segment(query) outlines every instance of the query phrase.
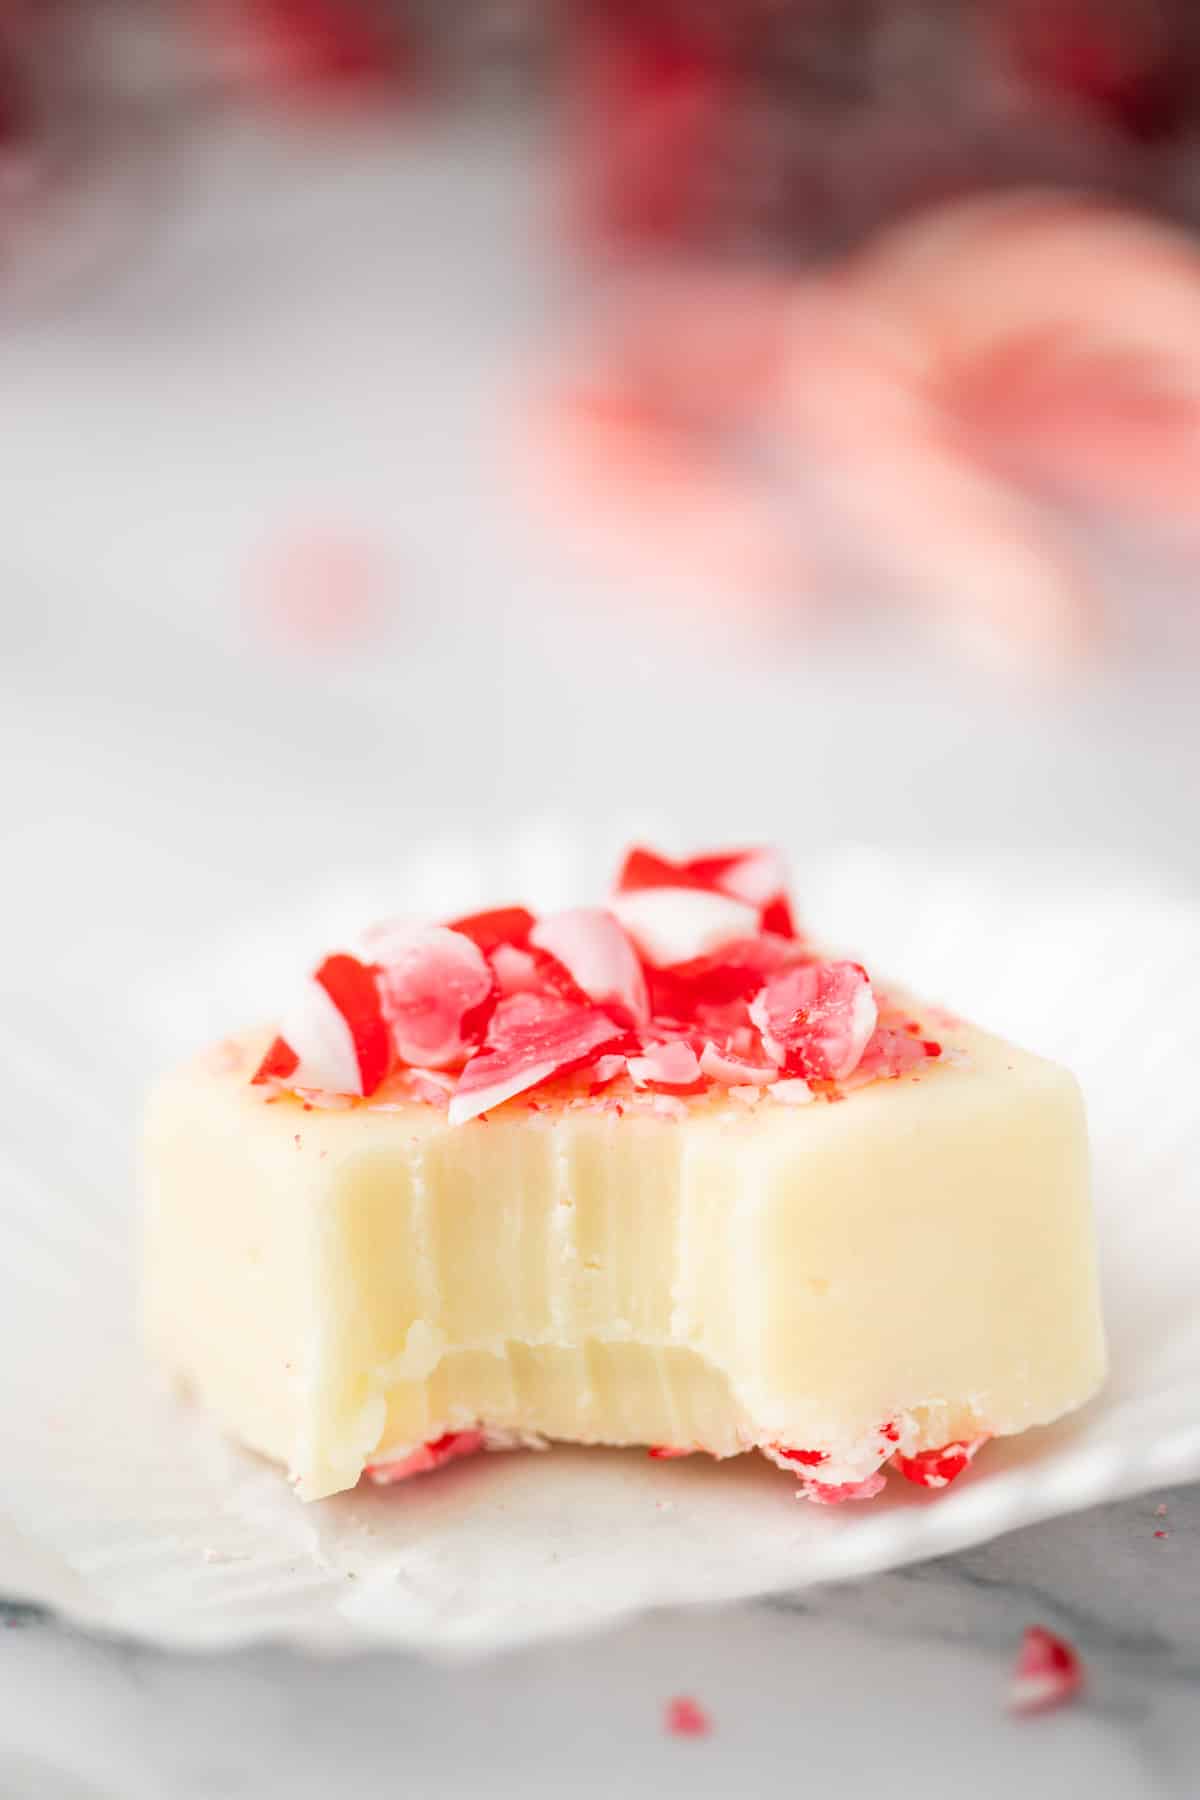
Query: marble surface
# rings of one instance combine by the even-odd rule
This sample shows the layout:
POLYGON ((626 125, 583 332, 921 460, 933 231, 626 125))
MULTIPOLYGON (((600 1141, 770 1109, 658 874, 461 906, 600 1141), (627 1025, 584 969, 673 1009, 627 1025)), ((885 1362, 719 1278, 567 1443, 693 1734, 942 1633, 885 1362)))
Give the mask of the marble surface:
MULTIPOLYGON (((542 317, 529 263, 512 253, 525 203, 492 144, 475 136, 405 157, 377 137, 325 146, 225 129, 201 131, 163 171, 163 207, 119 274, 0 339, 0 450, 6 505, 0 632, 0 763, 7 780, 3 851, 40 877, 7 888, 0 993, 29 993, 21 946, 29 922, 96 957, 137 959, 141 907, 174 921, 181 949, 311 882, 313 868, 377 855, 379 833, 494 832, 542 805, 597 828, 619 811, 670 819, 678 842, 771 834, 782 812, 801 816, 816 840, 1097 850, 1200 884, 1200 843, 1185 801, 1200 781, 1194 666, 1172 657, 1102 673, 1051 703, 895 650, 877 634, 814 659, 803 642, 705 657, 688 634, 626 625, 582 588, 573 606, 488 508, 482 420, 512 371, 513 346, 542 317), (402 570, 384 639, 361 654, 307 660, 256 634, 244 573, 263 541, 313 516, 370 532, 402 570), (719 754, 695 722, 721 719, 719 754)), ((7 1800, 296 1800, 338 1791, 444 1795, 739 1793, 847 1784, 905 1795, 1192 1796, 1200 1789, 1200 1488, 1104 1509, 870 1582, 721 1613, 659 1617, 592 1641, 450 1670, 395 1656, 327 1663, 272 1649, 198 1660, 88 1639, 18 1610, 0 1633, 0 1794, 7 1800), (1005 1714, 1006 1677, 1024 1625, 1040 1621, 1072 1636, 1093 1671, 1089 1698, 1054 1718, 1012 1721, 1005 1714), (697 1743, 665 1736, 662 1703, 683 1690, 712 1710, 716 1731, 697 1743)))
POLYGON ((92 1641, 38 1616, 12 1611, 0 1636, 0 1794, 13 1800, 320 1800, 330 1792, 401 1793, 421 1796, 751 1794, 771 1790, 884 1791, 936 1800, 973 1796, 1058 1800, 1066 1791, 1093 1800, 1192 1800, 1200 1761, 1200 1488, 1147 1497, 1013 1535, 983 1548, 860 1583, 719 1611, 664 1614, 606 1636, 450 1667, 393 1655, 323 1661, 269 1647, 211 1659, 170 1656, 133 1644, 92 1641), (1038 1621, 1070 1637, 1087 1661, 1087 1694, 1055 1714, 1012 1719, 1005 1706, 1008 1671, 1024 1626, 1038 1621), (683 1692, 709 1711, 714 1730, 704 1739, 674 1739, 663 1729, 664 1702, 683 1692))

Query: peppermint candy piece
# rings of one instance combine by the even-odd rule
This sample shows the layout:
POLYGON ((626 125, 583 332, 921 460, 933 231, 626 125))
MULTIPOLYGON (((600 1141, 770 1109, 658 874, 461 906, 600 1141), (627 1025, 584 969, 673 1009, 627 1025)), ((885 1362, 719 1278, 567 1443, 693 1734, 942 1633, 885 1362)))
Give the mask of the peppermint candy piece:
POLYGON ((555 995, 520 993, 500 999, 491 1018, 483 1047, 468 1060, 449 1104, 449 1124, 459 1125, 552 1077, 588 1065, 603 1054, 624 1048, 629 1041, 627 1032, 598 1008, 578 1005, 555 995))
POLYGON ((892 1459, 893 1465, 905 1479, 916 1485, 931 1489, 943 1489, 963 1473, 988 1439, 988 1434, 983 1434, 971 1440, 952 1442, 936 1449, 918 1453, 912 1456, 897 1455, 892 1459))
POLYGON ((778 1066, 758 1064, 719 1048, 711 1039, 705 1045, 699 1061, 700 1072, 724 1086, 765 1086, 776 1082, 780 1076, 778 1066))
POLYGON ((465 916, 451 922, 447 928, 469 937, 484 954, 489 954, 501 945, 523 946, 528 940, 535 921, 533 914, 521 905, 488 910, 465 916))
POLYGON ((676 1087, 692 1087, 700 1078, 701 1068, 695 1052, 691 1045, 681 1039, 668 1042, 644 1046, 642 1054, 628 1057, 628 1071, 636 1086, 658 1085, 676 1087))
POLYGON ((783 1105, 794 1106, 808 1105, 815 1097, 812 1089, 807 1081, 799 1077, 787 1077, 774 1082, 768 1090, 771 1099, 783 1105))
POLYGON ((380 1086, 391 1068, 391 1045, 374 970, 347 953, 339 953, 326 958, 305 985, 281 1023, 280 1034, 272 1044, 252 1080, 258 1084, 275 1078, 295 1087, 311 1088, 335 1094, 369 1096, 380 1086))
POLYGON ((1076 1650, 1068 1641, 1040 1626, 1026 1628, 1021 1649, 1013 1671, 1009 1692, 1009 1706, 1020 1714, 1048 1710, 1069 1701, 1081 1692, 1085 1678, 1084 1665, 1076 1650))
POLYGON ((485 1448, 484 1433, 478 1429, 445 1433, 437 1439, 429 1441, 404 1455, 367 1463, 365 1471, 372 1484, 389 1486, 423 1473, 430 1472, 454 1460, 477 1453, 485 1448))
POLYGON ((816 1504, 825 1505, 838 1505, 850 1502, 864 1502, 875 1498, 886 1486, 886 1477, 881 1471, 876 1472, 859 1481, 846 1483, 829 1484, 807 1478, 802 1484, 802 1492, 807 1499, 816 1504))
POLYGON ((645 977, 631 941, 612 912, 603 908, 575 908, 542 918, 529 934, 530 944, 554 957, 566 970, 581 992, 599 1005, 616 1009, 634 1023, 644 1023, 649 1017, 649 1002, 645 977))
POLYGON ((438 1069, 461 1061, 480 1039, 482 1020, 474 1030, 469 1016, 485 1006, 494 992, 494 977, 484 954, 471 938, 449 927, 415 924, 405 921, 374 927, 365 943, 378 964, 382 1003, 398 1056, 409 1065, 438 1069))
POLYGON ((752 936, 758 929, 758 910, 725 895, 698 888, 660 886, 616 894, 611 903, 612 910, 646 962, 658 969, 691 962, 714 952, 737 939, 752 936))
POLYGON ((756 907, 760 928, 792 939, 797 935, 790 907, 787 869, 778 851, 768 847, 706 854, 676 863, 652 851, 637 846, 628 853, 618 874, 615 892, 622 893, 661 887, 683 887, 721 893, 756 907))
POLYGON ((895 1078, 910 1072, 928 1060, 941 1056, 941 1045, 931 1040, 923 1040, 906 1031, 879 1026, 868 1041, 855 1073, 862 1078, 879 1079, 895 1078))
POLYGON ((502 995, 538 990, 542 984, 538 958, 528 950, 509 943, 499 943, 490 953, 489 958, 498 989, 502 995))
MULTIPOLYGON (((653 1013, 684 1022, 703 1025, 715 1012, 749 1000, 761 989, 768 975, 797 962, 797 948, 794 942, 774 934, 763 933, 749 938, 732 940, 715 952, 665 970, 651 970, 649 981, 653 1013)), ((738 1016, 744 1022, 749 1017, 743 1010, 738 1016)))
POLYGON ((750 1018, 759 1028, 767 1054, 788 1074, 810 1080, 843 1080, 854 1072, 877 1025, 877 1007, 866 970, 854 962, 809 962, 770 975, 761 992, 749 1005, 750 1018))

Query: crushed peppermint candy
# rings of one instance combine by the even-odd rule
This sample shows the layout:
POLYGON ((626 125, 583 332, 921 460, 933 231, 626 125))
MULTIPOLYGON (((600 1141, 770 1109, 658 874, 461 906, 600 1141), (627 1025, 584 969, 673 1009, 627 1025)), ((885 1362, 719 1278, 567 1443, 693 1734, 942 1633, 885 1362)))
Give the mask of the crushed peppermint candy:
POLYGON ((1009 1692, 1009 1703, 1012 1710, 1024 1714, 1048 1710, 1073 1700, 1084 1686, 1084 1665, 1076 1650, 1068 1641, 1039 1625, 1026 1628, 1021 1649, 1013 1671, 1009 1692))
MULTIPOLYGON (((711 852, 678 862, 640 846, 626 855, 607 904, 543 915, 515 903, 437 923, 403 919, 368 930, 357 955, 341 952, 326 957, 298 991, 252 1077, 270 1100, 296 1093, 311 1106, 348 1107, 364 1101, 379 1111, 419 1102, 443 1109, 452 1127, 480 1120, 512 1100, 542 1108, 533 1091, 566 1079, 568 1102, 621 1113, 632 1102, 667 1119, 686 1119, 690 1100, 706 1091, 748 1107, 765 1095, 788 1107, 841 1099, 859 1085, 907 1076, 942 1055, 941 1045, 877 991, 860 963, 824 957, 796 930, 782 858, 767 847, 711 852)), ((923 1464, 907 1478, 932 1485, 923 1464)))
POLYGON ((953 1442, 936 1449, 910 1456, 896 1455, 893 1459, 893 1465, 904 1478, 916 1485, 931 1489, 945 1488, 966 1470, 988 1438, 986 1433, 969 1440, 953 1442))
POLYGON ((686 1737, 700 1737, 708 1735, 712 1729, 712 1721, 706 1711, 693 1699, 687 1696, 677 1696, 668 1702, 665 1711, 666 1730, 673 1736, 686 1737))
POLYGON ((431 1472, 452 1461, 474 1454, 486 1448, 484 1432, 475 1429, 446 1433, 407 1452, 369 1462, 364 1472, 374 1485, 390 1486, 420 1474, 431 1472))

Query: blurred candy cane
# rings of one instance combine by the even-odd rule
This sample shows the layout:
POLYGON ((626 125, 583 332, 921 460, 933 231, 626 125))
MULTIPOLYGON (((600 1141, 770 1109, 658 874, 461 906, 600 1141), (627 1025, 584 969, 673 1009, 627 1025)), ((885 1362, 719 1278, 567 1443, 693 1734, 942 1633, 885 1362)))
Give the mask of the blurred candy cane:
POLYGON ((1188 239, 1136 215, 1052 194, 1020 194, 951 204, 898 226, 826 272, 805 277, 683 276, 630 310, 621 338, 597 350, 592 371, 556 389, 547 414, 554 473, 582 516, 628 534, 663 559, 731 576, 742 595, 789 550, 789 522, 815 490, 836 519, 835 542, 867 554, 893 594, 921 607, 946 630, 1022 659, 1067 660, 1086 642, 1098 612, 1098 594, 1053 510, 1063 497, 1129 517, 1191 528, 1200 481, 1200 250, 1188 239))

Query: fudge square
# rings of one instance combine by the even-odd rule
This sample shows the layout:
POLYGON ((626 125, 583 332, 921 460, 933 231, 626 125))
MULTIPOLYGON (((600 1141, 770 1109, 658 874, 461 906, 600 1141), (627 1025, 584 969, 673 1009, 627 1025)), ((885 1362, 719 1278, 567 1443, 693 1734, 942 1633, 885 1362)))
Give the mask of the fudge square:
POLYGON ((870 1499, 890 1471, 935 1488, 962 1474, 985 1441, 1047 1423, 1085 1402, 1105 1372, 1083 1108, 1071 1074, 873 980, 859 963, 821 951, 797 931, 776 855, 744 850, 679 862, 631 851, 606 905, 539 917, 516 905, 440 925, 388 923, 319 964, 276 1025, 231 1037, 159 1083, 147 1113, 144 1313, 151 1351, 240 1441, 284 1465, 303 1500, 418 1473, 466 1452, 563 1442, 647 1447, 655 1455, 764 1453, 817 1502, 870 1499))

